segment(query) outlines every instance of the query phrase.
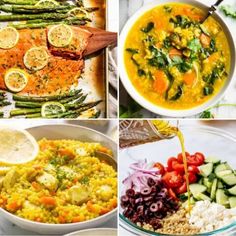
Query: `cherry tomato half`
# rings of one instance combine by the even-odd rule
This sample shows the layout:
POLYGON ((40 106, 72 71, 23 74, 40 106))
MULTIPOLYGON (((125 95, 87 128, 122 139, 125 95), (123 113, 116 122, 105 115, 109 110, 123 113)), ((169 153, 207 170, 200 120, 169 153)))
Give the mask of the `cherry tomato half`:
MULTIPOLYGON (((183 163, 183 158, 182 153, 179 153, 177 157, 179 163, 183 163)), ((187 152, 185 152, 186 158, 189 156, 191 155, 187 152)))
POLYGON ((175 189, 175 190, 177 194, 181 194, 187 192, 187 186, 186 182, 183 182, 183 183, 180 187, 175 189))
POLYGON ((191 172, 197 174, 200 172, 197 166, 191 165, 189 165, 188 168, 188 172, 191 172))
POLYGON ((177 197, 174 191, 170 188, 169 187, 168 192, 169 194, 172 199, 177 199, 177 197))
POLYGON ((167 162, 168 170, 169 171, 173 170, 172 166, 172 162, 177 162, 177 158, 173 157, 170 157, 167 162))
POLYGON ((181 186, 183 182, 183 176, 182 176, 176 171, 172 171, 170 172, 166 172, 162 178, 164 182, 168 187, 172 188, 176 188, 181 186))
POLYGON ((181 174, 184 174, 185 170, 184 168, 184 164, 181 164, 177 161, 173 161, 172 164, 172 169, 176 171, 181 174))
POLYGON ((165 167, 160 163, 158 162, 156 163, 152 166, 160 170, 159 171, 159 172, 162 176, 165 172, 165 167))
MULTIPOLYGON (((188 173, 189 184, 194 183, 196 183, 197 182, 197 178, 195 174, 191 172, 188 173)), ((184 174, 184 178, 186 181, 186 177, 184 174)))
POLYGON ((187 157, 187 161, 188 165, 192 165, 199 166, 203 164, 205 159, 204 155, 202 153, 198 152, 197 152, 193 155, 191 155, 187 157))

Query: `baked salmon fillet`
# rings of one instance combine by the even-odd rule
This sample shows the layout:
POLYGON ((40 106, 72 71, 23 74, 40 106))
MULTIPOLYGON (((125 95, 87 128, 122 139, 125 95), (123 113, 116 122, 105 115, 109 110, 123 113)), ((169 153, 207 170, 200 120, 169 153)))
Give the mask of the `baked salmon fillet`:
POLYGON ((7 90, 4 80, 4 76, 9 69, 16 68, 22 69, 27 73, 28 81, 27 85, 19 94, 23 94, 44 96, 49 95, 54 95, 66 92, 70 89, 72 85, 78 85, 78 80, 84 68, 84 60, 82 60, 82 56, 87 46, 89 37, 92 35, 89 31, 71 26, 73 31, 73 37, 70 43, 67 47, 57 48, 49 45, 47 38, 48 29, 30 29, 18 30, 19 34, 19 39, 16 45, 10 49, 0 49, 0 89, 7 90), (49 56, 47 65, 43 68, 36 71, 27 69, 23 59, 26 52, 33 47, 45 47, 49 56))

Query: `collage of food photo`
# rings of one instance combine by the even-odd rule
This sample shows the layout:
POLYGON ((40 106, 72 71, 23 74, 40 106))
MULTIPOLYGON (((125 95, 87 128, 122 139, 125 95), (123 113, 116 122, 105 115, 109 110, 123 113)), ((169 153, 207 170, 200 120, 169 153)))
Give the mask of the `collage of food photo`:
POLYGON ((236 4, 236 0, 0 0, 0 236, 51 235, 64 236, 236 236, 236 4))

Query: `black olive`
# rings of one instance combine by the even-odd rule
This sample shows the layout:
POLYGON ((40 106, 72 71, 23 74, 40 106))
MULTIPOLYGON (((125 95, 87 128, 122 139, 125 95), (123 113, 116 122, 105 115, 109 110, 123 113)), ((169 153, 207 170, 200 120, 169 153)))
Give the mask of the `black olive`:
POLYGON ((126 195, 129 197, 134 197, 135 193, 134 189, 129 189, 127 190, 126 191, 126 195))
POLYGON ((144 196, 146 196, 150 194, 151 192, 151 188, 147 187, 145 189, 144 187, 141 191, 141 194, 144 196))
POLYGON ((156 185, 156 181, 152 178, 148 178, 147 182, 148 186, 150 186, 151 187, 156 185))
POLYGON ((157 212, 159 208, 158 207, 157 203, 152 203, 149 209, 150 209, 151 212, 157 212))

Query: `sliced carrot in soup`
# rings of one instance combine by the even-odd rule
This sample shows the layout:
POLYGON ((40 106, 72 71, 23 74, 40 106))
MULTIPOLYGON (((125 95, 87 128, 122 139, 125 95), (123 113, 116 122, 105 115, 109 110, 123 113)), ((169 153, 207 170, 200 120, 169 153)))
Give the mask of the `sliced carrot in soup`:
POLYGON ((160 94, 162 94, 166 92, 168 88, 169 84, 169 81, 165 73, 164 72, 164 71, 159 70, 154 73, 154 78, 155 78, 153 83, 153 87, 154 91, 155 91, 160 94))

